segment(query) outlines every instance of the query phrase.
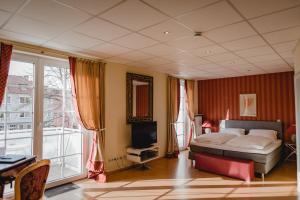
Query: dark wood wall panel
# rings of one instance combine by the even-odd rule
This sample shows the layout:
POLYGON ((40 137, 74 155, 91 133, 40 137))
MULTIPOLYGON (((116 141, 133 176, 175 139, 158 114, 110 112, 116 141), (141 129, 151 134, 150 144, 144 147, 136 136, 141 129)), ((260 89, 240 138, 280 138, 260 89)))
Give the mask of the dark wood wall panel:
POLYGON ((228 78, 198 81, 198 112, 204 114, 204 118, 217 122, 218 120, 225 119, 228 115, 228 119, 247 120, 276 120, 280 119, 283 123, 285 129, 291 124, 295 123, 294 73, 292 72, 284 72, 282 73, 278 73, 258 75, 239 77, 228 78), (257 117, 241 117, 239 113, 239 94, 248 94, 255 93, 257 96, 257 117))

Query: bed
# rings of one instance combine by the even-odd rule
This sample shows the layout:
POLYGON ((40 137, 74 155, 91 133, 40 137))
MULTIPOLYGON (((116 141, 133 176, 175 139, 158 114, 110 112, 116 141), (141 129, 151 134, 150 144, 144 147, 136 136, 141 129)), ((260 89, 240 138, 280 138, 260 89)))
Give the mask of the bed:
POLYGON ((246 135, 247 135, 250 129, 264 129, 273 130, 277 131, 277 137, 278 141, 271 145, 268 145, 268 147, 260 150, 244 149, 232 147, 226 145, 226 138, 222 144, 202 143, 192 142, 190 146, 189 159, 194 160, 194 155, 197 153, 203 152, 211 154, 224 156, 236 158, 253 160, 254 164, 255 172, 261 174, 262 178, 280 161, 282 157, 283 138, 283 130, 281 122, 262 121, 254 121, 232 120, 222 120, 221 123, 223 128, 240 128, 245 129, 246 135))

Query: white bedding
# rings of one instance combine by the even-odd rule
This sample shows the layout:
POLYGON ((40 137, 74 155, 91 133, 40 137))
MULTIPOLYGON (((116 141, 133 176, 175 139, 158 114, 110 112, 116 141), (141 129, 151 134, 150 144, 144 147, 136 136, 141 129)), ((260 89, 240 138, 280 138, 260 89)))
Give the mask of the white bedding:
POLYGON ((263 149, 267 146, 271 144, 274 140, 265 137, 248 135, 244 135, 244 136, 234 138, 230 140, 225 143, 228 147, 229 146, 240 148, 253 149, 263 149))
POLYGON ((211 133, 213 134, 204 134, 194 139, 193 142, 198 143, 216 144, 219 145, 223 144, 232 139, 239 136, 237 136, 232 134, 215 133, 211 133))
POLYGON ((266 148, 260 149, 255 149, 240 147, 236 147, 230 146, 226 144, 219 144, 205 143, 201 143, 194 141, 191 142, 192 145, 195 145, 200 147, 204 147, 217 149, 224 150, 242 152, 248 153, 263 154, 268 154, 270 153, 279 147, 281 147, 280 146, 282 142, 281 140, 277 140, 277 141, 270 144, 265 147, 266 148))

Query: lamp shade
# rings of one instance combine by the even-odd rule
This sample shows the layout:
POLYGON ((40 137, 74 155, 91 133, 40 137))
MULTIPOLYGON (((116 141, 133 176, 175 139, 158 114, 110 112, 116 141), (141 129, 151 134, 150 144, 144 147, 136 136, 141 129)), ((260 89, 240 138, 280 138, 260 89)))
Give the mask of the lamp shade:
POLYGON ((294 124, 290 125, 286 131, 287 134, 289 135, 296 134, 296 126, 297 125, 294 124))
POLYGON ((211 128, 212 126, 212 122, 208 120, 205 120, 202 125, 203 128, 211 128))
POLYGON ((291 136, 294 134, 296 134, 296 126, 297 125, 293 124, 291 125, 287 128, 285 132, 286 134, 286 138, 289 140, 291 140, 291 136))

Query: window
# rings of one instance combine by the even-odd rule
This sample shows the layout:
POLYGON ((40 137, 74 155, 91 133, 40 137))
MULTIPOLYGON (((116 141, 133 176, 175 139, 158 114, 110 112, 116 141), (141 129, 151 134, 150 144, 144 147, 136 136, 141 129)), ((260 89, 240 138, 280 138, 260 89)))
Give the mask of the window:
POLYGON ((44 113, 43 122, 44 126, 43 131, 44 135, 43 148, 43 158, 50 159, 52 164, 52 169, 50 169, 50 176, 49 180, 61 179, 73 175, 80 174, 82 170, 82 148, 77 148, 82 146, 82 131, 77 121, 72 101, 70 78, 70 73, 69 69, 58 66, 44 66, 44 113))
POLYGON ((38 155, 38 159, 46 158, 51 160, 51 168, 48 181, 52 182, 52 185, 61 180, 65 181, 75 177, 83 178, 85 171, 83 165, 83 161, 87 159, 86 151, 84 151, 83 138, 82 130, 77 121, 72 101, 69 65, 67 60, 61 61, 13 53, 7 83, 5 90, 5 100, 0 107, 0 148, 4 148, 7 154, 18 154, 29 155, 33 154, 38 155), (33 126, 34 123, 43 125, 42 132, 37 130, 38 126, 33 126), (38 104, 35 105, 33 100, 37 100, 38 104))
MULTIPOLYGON (((30 103, 30 98, 28 97, 19 97, 19 103, 22 104, 26 104, 30 103)), ((25 88, 20 88, 20 90, 24 91, 27 89, 25 88)))
POLYGON ((185 87, 185 80, 180 79, 180 104, 178 117, 176 125, 176 129, 178 144, 180 149, 184 149, 186 147, 187 139, 187 135, 189 132, 189 119, 187 111, 187 107, 186 103, 187 99, 185 87))
POLYGON ((12 124, 10 125, 9 126, 9 130, 16 130, 17 129, 17 125, 16 124, 12 124))

